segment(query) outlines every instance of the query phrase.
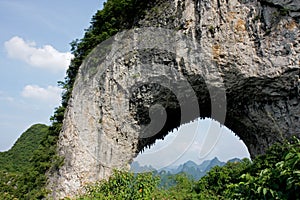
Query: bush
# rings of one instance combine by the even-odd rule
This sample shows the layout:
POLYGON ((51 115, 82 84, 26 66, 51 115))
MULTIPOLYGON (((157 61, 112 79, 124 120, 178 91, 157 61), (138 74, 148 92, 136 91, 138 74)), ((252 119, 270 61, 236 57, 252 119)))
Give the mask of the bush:
POLYGON ((258 157, 249 168, 247 172, 241 175, 239 182, 229 184, 225 195, 229 198, 250 199, 300 199, 300 140, 296 138, 291 142, 287 142, 283 144, 276 144, 269 149, 266 154, 258 157))
POLYGON ((109 200, 128 199, 151 199, 152 194, 157 187, 158 187, 159 179, 158 177, 152 175, 152 173, 144 173, 134 174, 130 172, 120 171, 114 170, 113 174, 108 180, 104 180, 99 182, 94 185, 90 185, 86 187, 86 191, 87 191, 85 195, 79 198, 80 200, 95 199, 105 199, 109 200))

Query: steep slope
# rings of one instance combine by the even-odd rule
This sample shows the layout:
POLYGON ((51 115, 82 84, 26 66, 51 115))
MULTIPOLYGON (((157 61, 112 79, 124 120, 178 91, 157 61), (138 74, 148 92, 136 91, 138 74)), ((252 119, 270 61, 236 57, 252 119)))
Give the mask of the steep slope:
POLYGON ((48 133, 48 126, 41 124, 36 124, 34 125, 33 125, 23 133, 10 150, 5 152, 0 152, 0 170, 4 170, 10 172, 24 172, 31 164, 30 160, 32 156, 34 151, 37 149, 41 142, 48 133))

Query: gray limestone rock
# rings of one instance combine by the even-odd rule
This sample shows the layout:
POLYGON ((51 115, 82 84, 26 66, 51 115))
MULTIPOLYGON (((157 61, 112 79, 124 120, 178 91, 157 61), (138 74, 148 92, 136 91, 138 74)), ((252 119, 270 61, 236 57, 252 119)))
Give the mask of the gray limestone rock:
POLYGON ((80 68, 66 113, 63 128, 59 138, 58 153, 65 158, 65 163, 58 171, 49 175, 48 187, 52 192, 51 197, 55 199, 84 192, 84 185, 109 177, 113 168, 126 169, 134 157, 145 147, 154 143, 156 139, 162 138, 171 130, 198 117, 211 117, 225 125, 236 133, 246 144, 252 156, 262 153, 272 144, 295 135, 300 136, 300 115, 299 86, 300 60, 299 1, 285 1, 267 0, 263 1, 229 0, 161 0, 136 24, 137 28, 120 33, 96 48, 80 68), (284 12, 283 8, 288 9, 289 15, 284 12))

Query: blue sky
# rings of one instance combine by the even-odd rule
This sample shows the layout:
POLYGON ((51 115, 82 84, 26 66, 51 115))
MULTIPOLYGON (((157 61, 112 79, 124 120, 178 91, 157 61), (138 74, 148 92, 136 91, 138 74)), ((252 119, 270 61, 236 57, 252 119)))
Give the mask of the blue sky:
MULTIPOLYGON (((89 25, 90 19, 97 10, 102 8, 103 1, 97 0, 78 0, 74 1, 68 0, 59 1, 55 0, 50 1, 28 0, 0 0, 0 24, 1 28, 0 37, 0 151, 8 150, 22 133, 33 124, 38 123, 49 124, 49 119, 55 109, 60 103, 61 90, 57 86, 57 81, 63 80, 66 69, 72 56, 69 51, 70 47, 69 43, 76 38, 82 38, 84 31, 89 25)), ((158 141, 154 148, 146 151, 136 159, 142 164, 150 164, 156 167, 160 167, 171 164, 176 165, 191 159, 198 163, 204 160, 211 159, 216 156, 225 161, 234 157, 250 157, 244 144, 236 138, 232 132, 216 123, 208 120, 202 120, 186 125, 178 132, 170 133, 164 141, 158 141), (210 145, 202 143, 209 134, 218 134, 218 140, 210 145), (189 138, 175 140, 182 134, 193 133, 189 138), (165 159, 157 159, 162 153, 166 153, 165 159), (201 153, 203 149, 207 152, 201 153)))
POLYGON ((68 52, 71 49, 69 43, 76 38, 82 38, 85 29, 88 28, 90 20, 94 13, 103 6, 103 1, 99 0, 89 0, 88 2, 84 0, 65 0, 61 1, 57 0, 48 1, 32 0, 1 0, 0 3, 1 30, 0 35, 0 151, 9 149, 20 135, 24 131, 31 125, 35 123, 49 123, 49 118, 53 113, 54 108, 59 105, 60 97, 61 92, 57 86, 57 81, 63 80, 68 62, 71 56, 68 52))

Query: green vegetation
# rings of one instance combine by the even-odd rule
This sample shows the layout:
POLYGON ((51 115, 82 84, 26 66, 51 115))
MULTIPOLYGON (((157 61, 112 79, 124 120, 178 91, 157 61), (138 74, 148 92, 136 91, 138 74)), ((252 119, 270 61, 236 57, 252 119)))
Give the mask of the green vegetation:
POLYGON ((48 126, 40 124, 36 124, 36 125, 31 126, 28 130, 24 132, 16 142, 15 144, 9 151, 5 152, 0 152, 0 169, 3 170, 10 172, 20 172, 24 171, 29 168, 31 164, 30 159, 33 154, 33 151, 36 150, 41 142, 46 136, 48 132, 48 126))
POLYGON ((25 132, 21 136, 10 150, 6 152, 1 152, 0 163, 0 199, 27 199, 38 198, 42 196, 45 192, 40 186, 41 182, 45 181, 45 174, 39 174, 37 166, 43 165, 45 163, 37 163, 36 158, 41 156, 39 150, 43 141, 47 138, 49 134, 49 130, 48 126, 40 124, 36 124, 31 127, 25 132))
POLYGON ((240 177, 239 181, 231 184, 228 187, 228 196, 232 198, 245 199, 300 199, 300 140, 295 138, 291 143, 280 144, 272 146, 265 155, 262 155, 257 158, 240 177), (246 197, 252 197, 250 198, 244 198, 246 197))
POLYGON ((273 146, 263 155, 257 157, 252 161, 245 159, 240 162, 229 162, 223 167, 216 166, 205 176, 198 181, 195 181, 184 174, 175 175, 170 177, 171 186, 165 187, 159 185, 158 176, 148 173, 135 175, 129 172, 125 172, 115 171, 113 176, 108 179, 87 187, 87 194, 77 199, 84 200, 99 198, 97 199, 300 199, 300 140, 296 138, 290 142, 282 144, 277 144, 273 146))
POLYGON ((152 193, 154 192, 158 185, 159 181, 158 177, 153 176, 151 173, 147 173, 135 174, 128 172, 116 171, 115 169, 114 175, 107 180, 104 180, 94 185, 87 187, 87 191, 85 196, 79 198, 80 200, 91 199, 109 199, 113 200, 118 199, 145 199, 145 200, 150 198, 152 193))

